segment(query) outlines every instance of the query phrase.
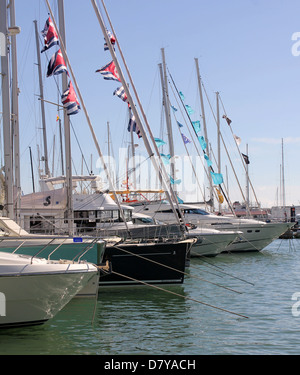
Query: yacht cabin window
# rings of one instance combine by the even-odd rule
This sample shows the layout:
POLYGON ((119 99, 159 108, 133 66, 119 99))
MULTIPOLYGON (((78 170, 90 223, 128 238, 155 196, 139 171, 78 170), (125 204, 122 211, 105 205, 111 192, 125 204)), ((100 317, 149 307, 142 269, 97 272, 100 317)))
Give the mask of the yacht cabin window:
MULTIPOLYGON (((120 213, 119 210, 100 210, 96 211, 76 211, 74 212, 74 216, 77 221, 80 220, 80 221, 85 220, 90 220, 98 222, 98 223, 103 222, 119 222, 123 221, 120 213)), ((123 210, 126 222, 131 220, 131 210, 123 210)))

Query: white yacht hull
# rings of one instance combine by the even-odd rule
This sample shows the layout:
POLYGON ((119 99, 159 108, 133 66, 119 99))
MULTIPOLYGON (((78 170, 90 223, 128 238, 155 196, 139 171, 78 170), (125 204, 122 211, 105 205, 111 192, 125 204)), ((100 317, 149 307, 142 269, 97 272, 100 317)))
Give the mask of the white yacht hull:
MULTIPOLYGON (((292 225, 287 223, 264 223, 266 224, 246 225, 240 225, 237 229, 243 233, 232 243, 228 246, 225 251, 230 252, 256 251, 260 251, 262 250, 281 235, 286 232, 286 230, 292 225)), ((222 226, 222 231, 227 229, 222 226)))
MULTIPOLYGON (((254 251, 260 251, 276 239, 294 225, 294 223, 265 222, 253 219, 242 219, 231 216, 220 216, 208 213, 199 206, 192 204, 180 204, 180 207, 184 213, 185 222, 197 225, 198 228, 203 230, 208 229, 214 229, 222 231, 238 231, 242 232, 233 243, 226 247, 225 251, 233 252, 254 251)), ((156 219, 168 223, 174 223, 174 215, 171 211, 169 205, 160 203, 161 204, 151 204, 139 207, 135 207, 138 213, 146 211, 149 216, 154 215, 156 219)))
POLYGON ((222 252, 237 238, 238 234, 237 232, 229 232, 223 231, 223 232, 215 230, 210 232, 209 230, 199 230, 195 229, 190 231, 187 237, 192 237, 197 238, 197 242, 192 246, 190 253, 191 257, 212 256, 216 256, 222 252))
MULTIPOLYGON (((95 282, 95 277, 99 277, 98 269, 94 265, 87 263, 73 263, 66 261, 49 261, 42 259, 28 257, 14 254, 0 253, 0 327, 4 327, 19 326, 41 324, 54 317, 72 298, 91 286, 90 282, 95 282)), ((95 291, 97 288, 98 282, 96 282, 95 291)))

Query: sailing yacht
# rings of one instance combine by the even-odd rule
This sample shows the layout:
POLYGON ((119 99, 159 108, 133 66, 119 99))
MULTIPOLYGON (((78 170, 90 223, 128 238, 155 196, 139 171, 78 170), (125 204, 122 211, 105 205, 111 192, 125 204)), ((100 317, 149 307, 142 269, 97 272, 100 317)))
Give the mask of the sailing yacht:
MULTIPOLYGON (((238 231, 236 238, 231 243, 226 246, 223 251, 229 252, 260 251, 291 227, 294 223, 265 222, 253 219, 244 219, 228 216, 219 216, 205 211, 202 207, 195 204, 179 204, 181 210, 184 216, 186 223, 190 223, 195 225, 203 230, 208 228, 222 231, 238 231)), ((169 205, 165 200, 159 203, 144 202, 135 205, 135 211, 147 214, 166 223, 174 223, 174 215, 169 205)))

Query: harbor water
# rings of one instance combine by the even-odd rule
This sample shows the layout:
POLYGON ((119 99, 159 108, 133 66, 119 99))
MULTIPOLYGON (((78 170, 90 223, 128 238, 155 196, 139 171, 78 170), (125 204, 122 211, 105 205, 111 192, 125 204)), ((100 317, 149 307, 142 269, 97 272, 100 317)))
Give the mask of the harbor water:
POLYGON ((93 298, 75 298, 54 318, 45 324, 40 326, 22 328, 4 329, 0 330, 0 354, 5 355, 173 355, 295 355, 300 354, 300 307, 297 302, 300 298, 300 239, 292 240, 276 240, 261 252, 230 254, 221 254, 214 258, 197 259, 193 258, 182 285, 157 288, 146 286, 126 288, 100 289, 97 301, 93 298))

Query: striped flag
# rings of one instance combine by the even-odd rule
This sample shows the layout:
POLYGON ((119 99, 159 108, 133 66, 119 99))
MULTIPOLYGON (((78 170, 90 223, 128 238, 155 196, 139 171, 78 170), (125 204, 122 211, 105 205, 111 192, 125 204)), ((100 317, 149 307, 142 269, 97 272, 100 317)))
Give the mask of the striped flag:
POLYGON ((57 75, 62 73, 65 72, 68 74, 66 65, 60 49, 51 57, 51 58, 48 65, 47 73, 47 77, 51 76, 52 75, 57 75))
POLYGON ((117 88, 113 93, 113 95, 115 95, 122 99, 125 102, 127 102, 127 98, 128 99, 124 89, 122 85, 121 87, 117 88))
POLYGON ((46 22, 44 28, 41 33, 44 38, 44 43, 45 45, 41 51, 41 53, 47 50, 53 46, 54 45, 58 45, 59 43, 58 35, 57 34, 53 23, 50 17, 46 20, 46 22))
POLYGON ((67 113, 67 115, 73 115, 78 113, 81 108, 80 107, 76 94, 71 81, 70 80, 68 87, 68 89, 62 94, 61 99, 65 109, 66 109, 67 113))
MULTIPOLYGON (((110 42, 114 49, 115 51, 115 47, 114 46, 116 41, 112 33, 111 32, 107 30, 107 34, 109 38, 110 42)), ((105 40, 104 47, 104 51, 109 50, 109 48, 105 40)))
POLYGON ((113 80, 120 81, 120 78, 114 63, 112 60, 111 62, 101 68, 95 71, 103 75, 103 78, 107 80, 113 80))
POLYGON ((131 111, 131 114, 128 126, 128 131, 131 132, 131 131, 136 132, 139 138, 143 137, 142 136, 140 133, 140 130, 136 122, 135 117, 131 111))

